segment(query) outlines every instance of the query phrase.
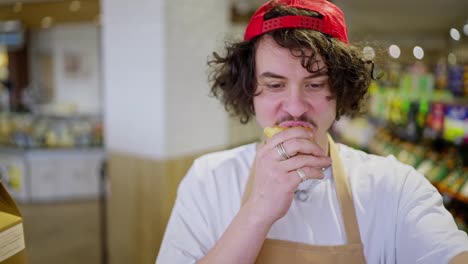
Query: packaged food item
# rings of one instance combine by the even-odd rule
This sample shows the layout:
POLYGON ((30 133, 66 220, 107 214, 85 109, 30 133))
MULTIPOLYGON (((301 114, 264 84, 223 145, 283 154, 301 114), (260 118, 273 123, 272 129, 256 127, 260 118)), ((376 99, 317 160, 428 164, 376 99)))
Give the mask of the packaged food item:
MULTIPOLYGON (((465 182, 461 188, 458 194, 461 199, 462 200, 468 203, 468 180, 465 180, 465 182)), ((468 179, 468 166, 465 166, 463 169, 463 177, 466 179, 468 179)))
POLYGON ((428 172, 426 176, 430 182, 436 185, 444 179, 447 175, 449 171, 449 168, 453 168, 453 161, 451 160, 441 160, 439 155, 437 160, 435 161, 433 166, 428 172))
POLYGON ((23 264, 27 263, 26 260, 25 245, 22 216, 16 205, 0 180, 0 253, 0 263, 11 264, 23 264))
POLYGON ((467 131, 465 131, 467 126, 466 122, 468 119, 468 107, 461 105, 447 105, 445 108, 445 114, 443 126, 443 133, 442 135, 445 140, 452 142, 459 145, 463 143, 466 136, 467 131))
POLYGON ((430 107, 430 111, 427 115, 426 121, 426 125, 424 131, 424 136, 427 138, 431 139, 435 139, 439 137, 442 133, 443 131, 443 123, 445 115, 445 106, 443 103, 433 102, 430 107))
POLYGON ((447 85, 447 77, 448 73, 447 72, 447 63, 446 65, 445 61, 439 61, 435 66, 434 72, 435 76, 435 88, 439 90, 446 89, 447 85))
POLYGON ((463 231, 467 233, 468 233, 468 226, 465 222, 462 217, 459 217, 455 218, 455 220, 458 228, 463 231))
POLYGON ((439 183, 439 187, 441 192, 449 193, 450 195, 454 196, 458 193, 462 186, 465 182, 465 177, 464 177, 462 168, 457 168, 452 170, 451 170, 445 178, 439 183))
POLYGON ((411 162, 411 165, 416 168, 424 161, 425 157, 425 155, 427 152, 426 148, 420 145, 416 145, 412 144, 411 147, 413 148, 409 150, 412 151, 413 154, 411 162))
POLYGON ((416 142, 419 140, 422 133, 422 127, 419 126, 418 119, 418 114, 420 106, 419 107, 419 102, 411 102, 409 105, 409 109, 408 109, 406 121, 407 121, 404 129, 405 133, 405 138, 410 141, 412 142, 416 142))
POLYGON ((468 98, 468 65, 465 65, 464 68, 464 72, 463 76, 464 75, 463 79, 464 87, 464 97, 467 98, 468 98))
POLYGON ((415 145, 411 143, 407 142, 405 142, 401 144, 401 150, 398 154, 397 158, 401 161, 416 168, 424 159, 425 149, 421 146, 415 145))
POLYGON ((401 148, 397 156, 396 156, 398 160, 406 164, 411 165, 412 157, 413 155, 410 150, 410 144, 407 142, 401 144, 401 148))
POLYGON ((382 150, 382 155, 385 156, 391 155, 396 156, 401 150, 401 146, 402 142, 400 139, 396 138, 392 138, 389 136, 388 135, 387 139, 390 138, 387 142, 382 150))
POLYGON ((463 74, 464 70, 463 66, 459 65, 453 65, 448 68, 448 81, 447 85, 450 91, 456 96, 462 96, 464 92, 463 89, 464 82, 464 78, 463 74))
POLYGON ((424 175, 424 176, 428 178, 428 176, 429 172, 433 169, 437 160, 437 155, 434 151, 430 151, 428 154, 420 164, 416 167, 415 167, 417 171, 424 175))

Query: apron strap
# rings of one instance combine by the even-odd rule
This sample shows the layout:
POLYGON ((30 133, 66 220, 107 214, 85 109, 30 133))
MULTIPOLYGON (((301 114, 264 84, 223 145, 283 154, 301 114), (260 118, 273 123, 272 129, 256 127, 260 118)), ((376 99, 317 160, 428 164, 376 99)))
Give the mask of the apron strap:
POLYGON ((354 204, 353 202, 351 189, 346 178, 343 165, 336 145, 330 135, 328 135, 330 153, 332 160, 332 172, 335 182, 335 186, 337 195, 340 203, 342 216, 343 221, 347 237, 348 243, 361 243, 361 241, 354 204))
MULTIPOLYGON (((334 178, 336 191, 342 215, 342 218, 346 234, 348 244, 361 243, 360 233, 354 206, 351 190, 348 183, 337 147, 330 135, 328 135, 328 138, 330 150, 330 154, 332 161, 332 174, 334 178)), ((242 198, 242 206, 250 196, 252 190, 255 177, 255 160, 254 160, 242 198)))

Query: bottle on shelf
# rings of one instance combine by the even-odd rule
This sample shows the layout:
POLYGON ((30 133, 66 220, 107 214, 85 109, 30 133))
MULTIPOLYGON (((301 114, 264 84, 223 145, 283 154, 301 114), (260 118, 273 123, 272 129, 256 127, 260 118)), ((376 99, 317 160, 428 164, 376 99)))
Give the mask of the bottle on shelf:
POLYGON ((463 169, 463 177, 466 179, 463 185, 460 189, 459 194, 458 194, 460 199, 468 204, 468 166, 465 166, 463 169))
POLYGON ((424 158, 424 159, 415 169, 426 177, 428 177, 428 173, 433 169, 437 160, 437 153, 434 151, 432 150, 428 152, 428 153, 424 158))
POLYGON ((437 154, 436 159, 435 163, 434 161, 434 166, 428 171, 426 176, 429 181, 434 184, 438 187, 438 183, 442 181, 447 175, 449 171, 454 165, 452 160, 442 160, 441 156, 437 154))
POLYGON ((452 196, 456 196, 460 190, 466 179, 463 175, 463 171, 461 167, 456 167, 458 168, 451 169, 447 176, 439 184, 440 191, 446 193, 452 196))

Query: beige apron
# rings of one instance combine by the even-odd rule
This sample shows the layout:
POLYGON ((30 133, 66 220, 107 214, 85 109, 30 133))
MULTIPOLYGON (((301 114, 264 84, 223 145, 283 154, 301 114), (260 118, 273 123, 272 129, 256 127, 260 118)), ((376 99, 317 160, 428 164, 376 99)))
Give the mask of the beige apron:
MULTIPOLYGON (((342 217, 346 233, 348 244, 332 246, 318 246, 282 240, 266 239, 257 258, 256 263, 269 263, 267 264, 286 263, 291 264, 306 263, 310 264, 315 263, 325 264, 330 263, 366 263, 364 255, 356 216, 350 188, 344 172, 343 166, 336 146, 332 138, 328 136, 330 149, 330 153, 332 160, 332 169, 339 203, 341 207, 342 217)), ((253 165, 242 200, 243 205, 248 198, 251 192, 254 179, 254 167, 253 165)))

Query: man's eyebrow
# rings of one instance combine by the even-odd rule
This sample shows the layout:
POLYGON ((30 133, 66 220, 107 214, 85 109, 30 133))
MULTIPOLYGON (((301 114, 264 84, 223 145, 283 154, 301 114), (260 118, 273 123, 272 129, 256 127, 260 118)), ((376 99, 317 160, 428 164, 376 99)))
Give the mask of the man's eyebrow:
MULTIPOLYGON (((272 78, 283 79, 287 79, 286 77, 272 72, 264 72, 258 77, 263 78, 272 78)), ((304 78, 305 79, 310 79, 318 77, 327 76, 328 76, 328 72, 326 71, 321 70, 311 74, 304 78)))
POLYGON ((325 70, 326 71, 321 70, 316 72, 315 72, 303 79, 310 79, 318 77, 327 76, 328 76, 328 72, 325 70))
POLYGON ((272 78, 283 79, 287 79, 287 78, 281 75, 271 72, 264 72, 258 77, 263 78, 272 78))

